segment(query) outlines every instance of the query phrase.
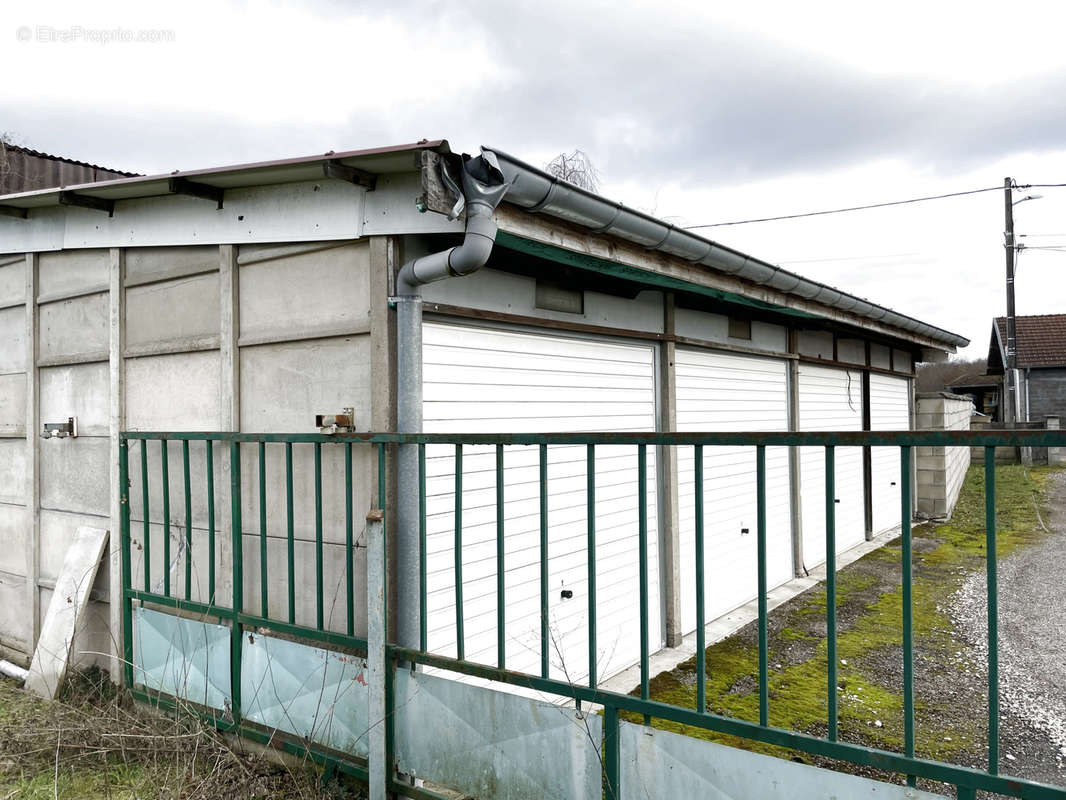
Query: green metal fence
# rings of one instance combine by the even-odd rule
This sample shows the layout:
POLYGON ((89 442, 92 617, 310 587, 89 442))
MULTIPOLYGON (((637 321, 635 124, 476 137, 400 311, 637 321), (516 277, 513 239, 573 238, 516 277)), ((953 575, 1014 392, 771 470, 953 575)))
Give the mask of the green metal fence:
MULTIPOLYGON (((1066 446, 1066 432, 974 432, 708 433, 611 434, 283 434, 128 432, 121 435, 123 638, 126 683, 141 700, 161 701, 135 685, 132 613, 135 602, 218 619, 231 627, 231 713, 205 713, 214 724, 303 753, 366 778, 366 768, 355 759, 264 730, 241 719, 240 677, 243 631, 263 628, 325 646, 339 646, 366 653, 367 640, 355 634, 354 597, 362 578, 353 572, 353 448, 376 450, 376 505, 388 513, 386 482, 397 447, 418 448, 421 635, 418 646, 386 645, 386 736, 392 750, 392 677, 401 664, 425 666, 536 690, 603 708, 605 731, 603 751, 605 797, 615 798, 619 784, 619 712, 667 721, 906 776, 911 785, 919 777, 955 786, 959 798, 974 798, 978 790, 1026 798, 1066 798, 1066 790, 1000 775, 995 486, 996 446, 1066 446), (705 660, 697 657, 696 708, 684 708, 650 700, 647 448, 662 446, 694 447, 697 652, 705 650, 705 609, 704 452, 713 447, 750 446, 756 449, 758 630, 758 723, 707 712, 705 660), (914 447, 975 446, 984 447, 987 568, 988 654, 988 762, 985 770, 927 760, 915 756, 911 507, 912 455, 914 447), (842 446, 894 447, 900 450, 904 740, 902 753, 879 750, 839 740, 837 693, 835 453, 842 446), (823 447, 825 462, 827 689, 827 737, 771 727, 767 627, 766 447, 823 447), (596 640, 596 451, 603 447, 631 447, 637 450, 640 660, 640 696, 605 691, 599 685, 596 640), (548 447, 579 444, 587 449, 588 681, 579 685, 549 675, 548 571, 549 519, 548 447), (505 660, 504 458, 508 446, 535 446, 539 451, 540 674, 510 671, 505 660), (462 572, 464 447, 494 446, 496 482, 497 664, 474 663, 465 657, 462 572), (426 446, 444 444, 454 447, 455 657, 430 652, 427 645, 426 506, 426 446), (334 631, 324 617, 322 450, 327 447, 344 448, 344 498, 346 630, 334 631), (315 625, 297 622, 294 535, 293 449, 312 448, 314 479, 315 625), (250 532, 242 519, 241 449, 255 451, 261 597, 244 598, 242 538, 250 532), (228 598, 216 597, 215 443, 228 450, 232 593, 228 598), (191 448, 204 448, 207 519, 207 599, 193 599, 191 448), (170 581, 170 491, 168 443, 181 443, 186 556, 183 592, 176 596, 170 581), (148 466, 152 448, 159 448, 164 535, 162 591, 152 591, 148 466), (139 451, 143 526, 143 576, 131 575, 130 450, 139 451), (267 553, 267 510, 270 502, 285 503, 287 568, 284 579, 270 574, 267 553), (267 494, 267 448, 285 448, 285 498, 274 502, 267 494), (287 615, 271 616, 267 596, 277 586, 287 587, 287 615)), ((419 798, 433 795, 392 779, 392 790, 419 798)), ((367 565, 390 575, 389 563, 367 565)))

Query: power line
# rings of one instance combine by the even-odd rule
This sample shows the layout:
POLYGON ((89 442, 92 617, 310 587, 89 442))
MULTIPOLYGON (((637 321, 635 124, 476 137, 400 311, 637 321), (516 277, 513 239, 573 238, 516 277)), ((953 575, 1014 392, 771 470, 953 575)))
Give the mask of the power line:
MULTIPOLYGON (((685 226, 686 230, 720 227, 774 221, 779 221, 865 210, 910 204, 935 200, 952 198, 994 191, 1003 191, 1003 186, 994 186, 937 195, 927 196, 855 206, 763 218, 758 218, 716 223, 685 226)), ((1056 183, 1052 184, 1025 184, 1012 187, 1017 190, 1033 188, 1057 188, 1066 187, 1066 183, 1056 183)))

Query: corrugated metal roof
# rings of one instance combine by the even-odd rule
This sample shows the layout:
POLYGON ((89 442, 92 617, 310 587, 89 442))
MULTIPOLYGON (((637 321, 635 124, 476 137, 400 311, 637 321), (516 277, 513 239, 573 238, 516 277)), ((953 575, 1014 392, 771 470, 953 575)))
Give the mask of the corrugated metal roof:
MULTIPOLYGON (((151 175, 128 177, 62 187, 66 191, 113 201, 170 195, 169 182, 171 178, 183 178, 217 188, 230 189, 314 180, 321 177, 324 163, 333 161, 374 173, 396 172, 415 168, 409 157, 410 152, 428 149, 447 152, 449 146, 445 140, 422 140, 415 143, 368 149, 326 153, 296 158, 248 163, 151 175)), ((60 190, 55 188, 27 191, 0 196, 0 205, 14 208, 33 209, 59 205, 60 190)))
MULTIPOLYGON (((1018 368, 1033 367, 1066 367, 1066 314, 1016 316, 1016 364, 1018 368)), ((998 328, 1001 342, 1006 343, 1007 335, 1007 317, 997 317, 994 322, 998 328)))
POLYGON ((17 145, 0 143, 0 147, 10 152, 18 152, 38 158, 62 162, 73 165, 87 168, 93 170, 111 173, 118 176, 132 177, 141 175, 139 173, 123 171, 91 163, 56 155, 17 145))

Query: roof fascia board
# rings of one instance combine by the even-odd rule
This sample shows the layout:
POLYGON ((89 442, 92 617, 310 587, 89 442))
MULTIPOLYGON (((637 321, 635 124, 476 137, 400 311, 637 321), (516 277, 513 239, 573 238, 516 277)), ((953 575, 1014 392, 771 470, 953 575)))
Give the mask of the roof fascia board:
POLYGON ((938 351, 954 352, 954 347, 933 339, 880 324, 873 320, 820 304, 764 286, 752 285, 732 276, 716 273, 702 266, 657 251, 598 235, 557 219, 531 214, 505 202, 497 210, 498 242, 512 248, 514 240, 502 238, 508 235, 551 248, 537 254, 552 260, 572 259, 576 256, 586 256, 585 267, 622 276, 621 267, 636 268, 630 279, 638 279, 638 275, 654 275, 656 281, 676 281, 675 288, 724 299, 795 316, 827 320, 938 351))

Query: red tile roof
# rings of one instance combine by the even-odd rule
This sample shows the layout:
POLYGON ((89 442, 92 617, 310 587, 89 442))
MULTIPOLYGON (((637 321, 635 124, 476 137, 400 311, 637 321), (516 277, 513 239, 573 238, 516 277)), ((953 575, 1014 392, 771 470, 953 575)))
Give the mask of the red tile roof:
MULTIPOLYGON (((1019 316, 1016 319, 1016 363, 1019 368, 1034 367, 1066 366, 1066 314, 1052 314, 1048 315, 1019 316)), ((999 331, 1001 341, 1005 348, 1007 335, 1006 317, 996 317, 995 322, 999 331)))

